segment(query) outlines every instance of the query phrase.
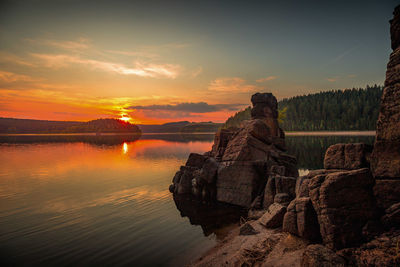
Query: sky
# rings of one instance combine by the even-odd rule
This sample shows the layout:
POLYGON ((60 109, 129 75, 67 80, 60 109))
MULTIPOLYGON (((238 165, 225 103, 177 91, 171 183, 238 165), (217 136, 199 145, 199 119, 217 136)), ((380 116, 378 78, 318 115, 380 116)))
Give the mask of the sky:
POLYGON ((251 95, 257 92, 272 92, 278 99, 336 89, 357 88, 384 82, 386 66, 390 52, 389 20, 398 1, 387 0, 363 1, 290 1, 132 1, 18 0, 4 1, 0 5, 0 117, 84 121, 101 118, 131 118, 131 123, 154 124, 183 120, 224 122, 231 115, 249 105, 251 95))

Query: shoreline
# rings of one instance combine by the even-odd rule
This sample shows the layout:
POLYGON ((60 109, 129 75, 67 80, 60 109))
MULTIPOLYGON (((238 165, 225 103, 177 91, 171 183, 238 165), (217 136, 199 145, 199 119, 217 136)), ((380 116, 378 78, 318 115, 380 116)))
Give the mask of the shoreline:
MULTIPOLYGON (((292 131, 292 132, 288 131, 284 133, 287 136, 376 136, 376 131, 292 131)), ((137 135, 140 133, 129 132, 124 133, 103 133, 99 134, 95 133, 1 133, 0 136, 56 136, 60 135, 71 136, 77 135, 94 136, 126 135, 137 135)), ((141 133, 141 135, 212 135, 216 132, 197 132, 189 133, 175 132, 170 133, 141 133)))

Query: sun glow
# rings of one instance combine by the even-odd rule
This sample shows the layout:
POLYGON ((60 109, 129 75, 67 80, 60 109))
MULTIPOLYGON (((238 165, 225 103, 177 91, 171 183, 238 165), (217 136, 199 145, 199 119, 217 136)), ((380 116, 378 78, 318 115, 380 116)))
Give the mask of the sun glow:
POLYGON ((126 142, 124 142, 123 145, 122 150, 123 154, 126 154, 128 151, 128 146, 126 142))
POLYGON ((128 122, 132 119, 129 117, 123 116, 120 118, 119 119, 125 122, 128 122))

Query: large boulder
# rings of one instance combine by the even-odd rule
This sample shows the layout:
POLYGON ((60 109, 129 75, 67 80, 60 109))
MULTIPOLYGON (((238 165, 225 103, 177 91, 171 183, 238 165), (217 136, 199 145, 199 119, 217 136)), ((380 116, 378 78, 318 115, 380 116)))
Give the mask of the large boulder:
POLYGON ((373 189, 374 193, 377 203, 378 207, 382 209, 386 209, 390 207, 392 205, 398 202, 400 202, 400 180, 381 180, 377 179, 373 189))
POLYGON ((319 242, 321 239, 320 230, 317 216, 316 212, 313 207, 312 203, 309 197, 295 198, 289 205, 286 213, 283 220, 283 231, 285 231, 295 235, 312 241, 319 242))
POLYGON ((400 26, 400 8, 398 5, 394 12, 394 17, 391 21, 391 36, 393 53, 391 53, 389 62, 387 66, 385 85, 381 99, 380 109, 377 124, 376 136, 374 148, 371 158, 371 165, 374 176, 378 179, 400 179, 400 93, 400 36, 399 32, 400 26))
POLYGON ((276 228, 282 226, 284 216, 286 212, 286 207, 280 204, 276 203, 270 205, 268 209, 264 215, 258 220, 258 222, 268 228, 276 228))
POLYGON ((217 196, 217 200, 223 202, 250 208, 251 205, 254 199, 258 194, 259 188, 266 183, 262 180, 267 178, 264 176, 260 176, 253 162, 245 162, 235 161, 233 162, 222 162, 219 167, 217 176, 219 177, 216 182, 217 196))
POLYGON ((369 167, 369 163, 368 159, 370 154, 372 150, 372 146, 362 143, 339 144, 331 145, 326 151, 324 159, 324 165, 325 169, 345 169, 350 170, 362 168, 369 167))
POLYGON ((350 246, 359 244, 362 240, 362 228, 375 214, 375 200, 373 196, 372 188, 374 184, 374 180, 368 168, 356 170, 337 172, 318 175, 312 178, 309 184, 309 192, 312 203, 317 213, 321 236, 323 241, 326 246, 332 249, 339 249, 350 246))

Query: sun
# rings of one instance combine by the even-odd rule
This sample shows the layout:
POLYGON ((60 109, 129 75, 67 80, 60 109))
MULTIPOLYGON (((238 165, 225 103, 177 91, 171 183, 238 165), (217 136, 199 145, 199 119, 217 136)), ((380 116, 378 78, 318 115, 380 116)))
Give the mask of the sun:
POLYGON ((123 116, 120 118, 119 119, 125 122, 129 122, 131 119, 132 118, 125 116, 123 116))

